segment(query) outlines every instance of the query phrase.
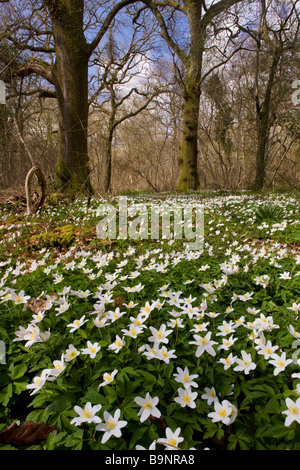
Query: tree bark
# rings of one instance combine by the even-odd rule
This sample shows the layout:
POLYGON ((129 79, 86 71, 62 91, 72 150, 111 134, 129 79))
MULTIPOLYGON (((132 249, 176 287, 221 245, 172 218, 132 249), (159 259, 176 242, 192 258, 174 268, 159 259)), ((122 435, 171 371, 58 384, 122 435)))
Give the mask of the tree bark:
POLYGON ((112 145, 114 129, 113 123, 114 119, 114 116, 110 121, 106 135, 105 142, 105 192, 109 192, 111 190, 112 170, 112 145))
POLYGON ((182 137, 180 151, 180 177, 177 190, 184 191, 189 189, 196 190, 198 187, 199 182, 198 175, 198 132, 199 108, 200 90, 195 83, 184 95, 183 121, 182 126, 182 137))
POLYGON ((275 49, 270 70, 266 89, 263 102, 260 106, 257 102, 257 139, 258 139, 256 155, 256 168, 255 179, 253 185, 253 190, 262 190, 264 186, 266 174, 267 154, 272 113, 271 114, 272 97, 272 93, 277 69, 280 58, 280 53, 278 49, 275 49))
POLYGON ((90 174, 87 144, 88 114, 88 64, 87 43, 84 35, 83 16, 84 0, 61 0, 59 1, 46 1, 51 16, 55 47, 56 59, 52 74, 56 90, 59 113, 59 127, 60 137, 58 161, 56 171, 56 180, 61 189, 72 194, 80 192, 89 195, 93 192, 90 180, 90 174))
POLYGON ((178 186, 178 190, 198 189, 199 180, 197 168, 198 154, 198 147, 197 142, 199 115, 199 103, 201 91, 202 75, 202 65, 206 36, 207 28, 216 17, 242 0, 221 0, 208 6, 201 0, 183 0, 182 5, 178 2, 158 0, 142 0, 149 7, 156 18, 160 28, 162 36, 175 55, 179 60, 184 69, 184 77, 181 76, 181 85, 183 89, 183 113, 182 136, 180 155, 180 176, 178 186), (172 29, 168 28, 167 23, 164 18, 164 8, 168 7, 183 12, 187 18, 189 26, 190 39, 189 49, 181 48, 176 40, 172 39, 172 29))
POLYGON ((194 190, 198 189, 199 182, 198 175, 198 134, 199 112, 199 106, 201 90, 202 60, 204 49, 205 34, 206 28, 202 29, 201 18, 202 2, 195 0, 184 0, 184 4, 189 24, 190 34, 190 49, 189 54, 185 63, 186 67, 186 75, 183 94, 183 111, 182 138, 180 152, 180 177, 178 185, 178 190, 184 191, 190 189, 194 190))

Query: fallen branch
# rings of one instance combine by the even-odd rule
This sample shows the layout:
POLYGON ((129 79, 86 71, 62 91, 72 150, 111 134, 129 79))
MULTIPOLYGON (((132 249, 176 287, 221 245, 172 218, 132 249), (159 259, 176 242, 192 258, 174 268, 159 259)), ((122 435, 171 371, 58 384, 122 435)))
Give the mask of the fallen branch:
POLYGON ((18 123, 14 115, 12 115, 16 129, 19 139, 23 146, 31 162, 32 167, 27 174, 25 181, 25 191, 27 208, 26 215, 34 215, 43 204, 46 196, 46 180, 44 175, 41 169, 36 165, 33 157, 29 149, 26 144, 20 131, 18 123), (41 193, 35 197, 32 197, 31 192, 31 182, 34 175, 36 175, 41 191, 41 193))

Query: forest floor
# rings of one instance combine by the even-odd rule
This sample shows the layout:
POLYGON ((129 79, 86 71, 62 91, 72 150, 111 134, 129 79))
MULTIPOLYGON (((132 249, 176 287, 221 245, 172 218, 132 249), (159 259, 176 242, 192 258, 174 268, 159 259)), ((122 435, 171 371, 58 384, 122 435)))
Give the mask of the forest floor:
MULTIPOLYGON (((3 199, 0 208, 0 345, 4 346, 2 362, 0 356, 0 448, 61 449, 112 449, 167 448, 173 445, 182 449, 300 449, 300 418, 290 410, 300 409, 300 380, 297 343, 300 333, 300 192, 262 191, 204 191, 185 193, 127 193, 122 196, 129 214, 139 209, 150 216, 152 206, 163 208, 167 212, 177 204, 190 209, 201 204, 204 211, 203 247, 192 250, 187 249, 187 239, 173 235, 163 238, 133 238, 129 226, 127 238, 115 236, 99 237, 99 211, 108 205, 116 210, 116 224, 121 220, 120 196, 70 201, 53 195, 48 198, 39 213, 28 218, 20 201, 3 199), (9 440, 5 431, 13 422, 19 425, 31 421, 48 425, 49 435, 43 434, 33 442, 9 440), (97 422, 111 423, 114 416, 116 427, 115 435, 97 422)), ((194 230, 198 227, 195 213, 189 220, 194 230)))

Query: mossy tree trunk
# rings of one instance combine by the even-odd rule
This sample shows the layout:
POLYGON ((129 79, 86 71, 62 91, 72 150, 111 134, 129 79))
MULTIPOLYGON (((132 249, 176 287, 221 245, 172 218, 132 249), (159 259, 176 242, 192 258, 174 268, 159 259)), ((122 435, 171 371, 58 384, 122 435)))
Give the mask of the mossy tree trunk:
POLYGON ((180 151, 180 177, 178 185, 178 190, 183 191, 191 189, 196 190, 199 184, 198 173, 198 136, 199 108, 200 90, 196 83, 191 83, 190 86, 186 86, 184 94, 183 122, 182 125, 182 137, 180 151))
POLYGON ((258 95, 256 98, 256 115, 257 137, 256 166, 255 179, 253 185, 253 189, 258 190, 262 190, 265 184, 266 175, 267 155, 271 122, 272 122, 272 93, 274 86, 276 73, 281 56, 281 52, 278 48, 274 52, 268 78, 267 86, 262 104, 259 101, 258 95))
POLYGON ((112 175, 112 147, 113 139, 114 127, 115 115, 113 114, 114 115, 110 116, 108 128, 106 133, 105 144, 105 182, 104 184, 105 188, 105 192, 107 192, 111 191, 112 175))
POLYGON ((58 1, 46 1, 51 16, 55 47, 56 59, 52 74, 55 86, 59 112, 59 133, 60 137, 58 161, 56 171, 56 178, 60 188, 72 194, 80 192, 81 193, 92 194, 92 187, 90 181, 90 174, 87 144, 88 112, 88 64, 87 43, 84 35, 83 18, 84 0, 62 0, 58 1))
MULTIPOLYGON (((178 186, 178 190, 198 189, 199 184, 198 171, 198 134, 199 112, 199 104, 201 93, 201 85, 203 80, 202 71, 202 65, 208 26, 221 14, 234 5, 242 0, 221 0, 208 6, 203 0, 182 0, 182 4, 177 2, 158 0, 142 0, 149 7, 156 18, 161 30, 161 34, 179 61, 182 68, 178 74, 183 91, 183 112, 182 135, 180 154, 180 176, 178 186), (190 37, 189 40, 189 47, 179 47, 180 41, 176 40, 172 37, 172 28, 168 27, 169 20, 178 11, 185 14, 188 21, 190 37), (168 15, 172 7, 174 10, 168 18, 168 15)), ((169 24, 173 25, 173 17, 169 24)))
POLYGON ((182 138, 180 152, 180 177, 178 185, 178 189, 183 191, 190 189, 195 190, 199 187, 198 170, 198 134, 199 112, 199 106, 201 90, 202 62, 204 47, 206 28, 202 26, 202 2, 195 0, 184 0, 184 5, 189 25, 190 35, 190 49, 185 61, 186 75, 183 87, 183 111, 182 138))

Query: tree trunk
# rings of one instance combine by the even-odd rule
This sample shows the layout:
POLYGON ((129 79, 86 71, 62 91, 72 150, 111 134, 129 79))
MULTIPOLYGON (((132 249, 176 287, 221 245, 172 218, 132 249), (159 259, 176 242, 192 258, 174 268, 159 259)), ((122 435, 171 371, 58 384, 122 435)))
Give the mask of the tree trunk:
POLYGON ((186 10, 190 32, 190 47, 189 54, 185 62, 186 70, 186 76, 184 85, 183 98, 184 102, 183 109, 182 138, 180 152, 180 177, 178 185, 178 190, 184 191, 190 189, 194 190, 198 189, 199 182, 197 165, 198 159, 198 134, 199 112, 199 107, 202 72, 202 61, 204 49, 205 33, 205 28, 201 28, 201 3, 197 0, 185 0, 184 3, 186 10))
POLYGON ((62 0, 58 2, 47 2, 51 4, 49 9, 52 20, 52 28, 55 42, 56 60, 53 72, 53 78, 56 88, 59 113, 59 133, 60 137, 58 161, 56 171, 56 179, 60 188, 72 194, 80 192, 90 195, 92 191, 87 144, 88 112, 88 57, 83 25, 83 0, 62 0))
POLYGON ((274 53, 272 62, 269 74, 267 86, 263 102, 261 106, 257 105, 257 137, 258 139, 256 157, 256 169, 255 180, 253 184, 253 189, 258 190, 262 190, 264 186, 266 174, 267 153, 272 114, 271 110, 272 100, 272 92, 275 80, 275 76, 280 58, 280 53, 277 48, 274 53))
POLYGON ((178 190, 183 191, 190 189, 195 190, 197 189, 199 184, 197 164, 198 160, 198 132, 199 110, 200 91, 195 83, 194 86, 187 90, 184 96, 183 121, 182 128, 182 138, 180 152, 180 177, 178 185, 178 190))
POLYGON ((269 127, 269 118, 268 114, 264 113, 260 113, 257 120, 257 130, 258 142, 256 154, 256 169, 255 180, 253 186, 253 190, 262 190, 264 186, 266 173, 266 153, 268 141, 269 127))
POLYGON ((108 128, 106 136, 105 145, 105 192, 109 192, 111 189, 112 167, 112 145, 114 128, 112 123, 110 121, 108 128))

